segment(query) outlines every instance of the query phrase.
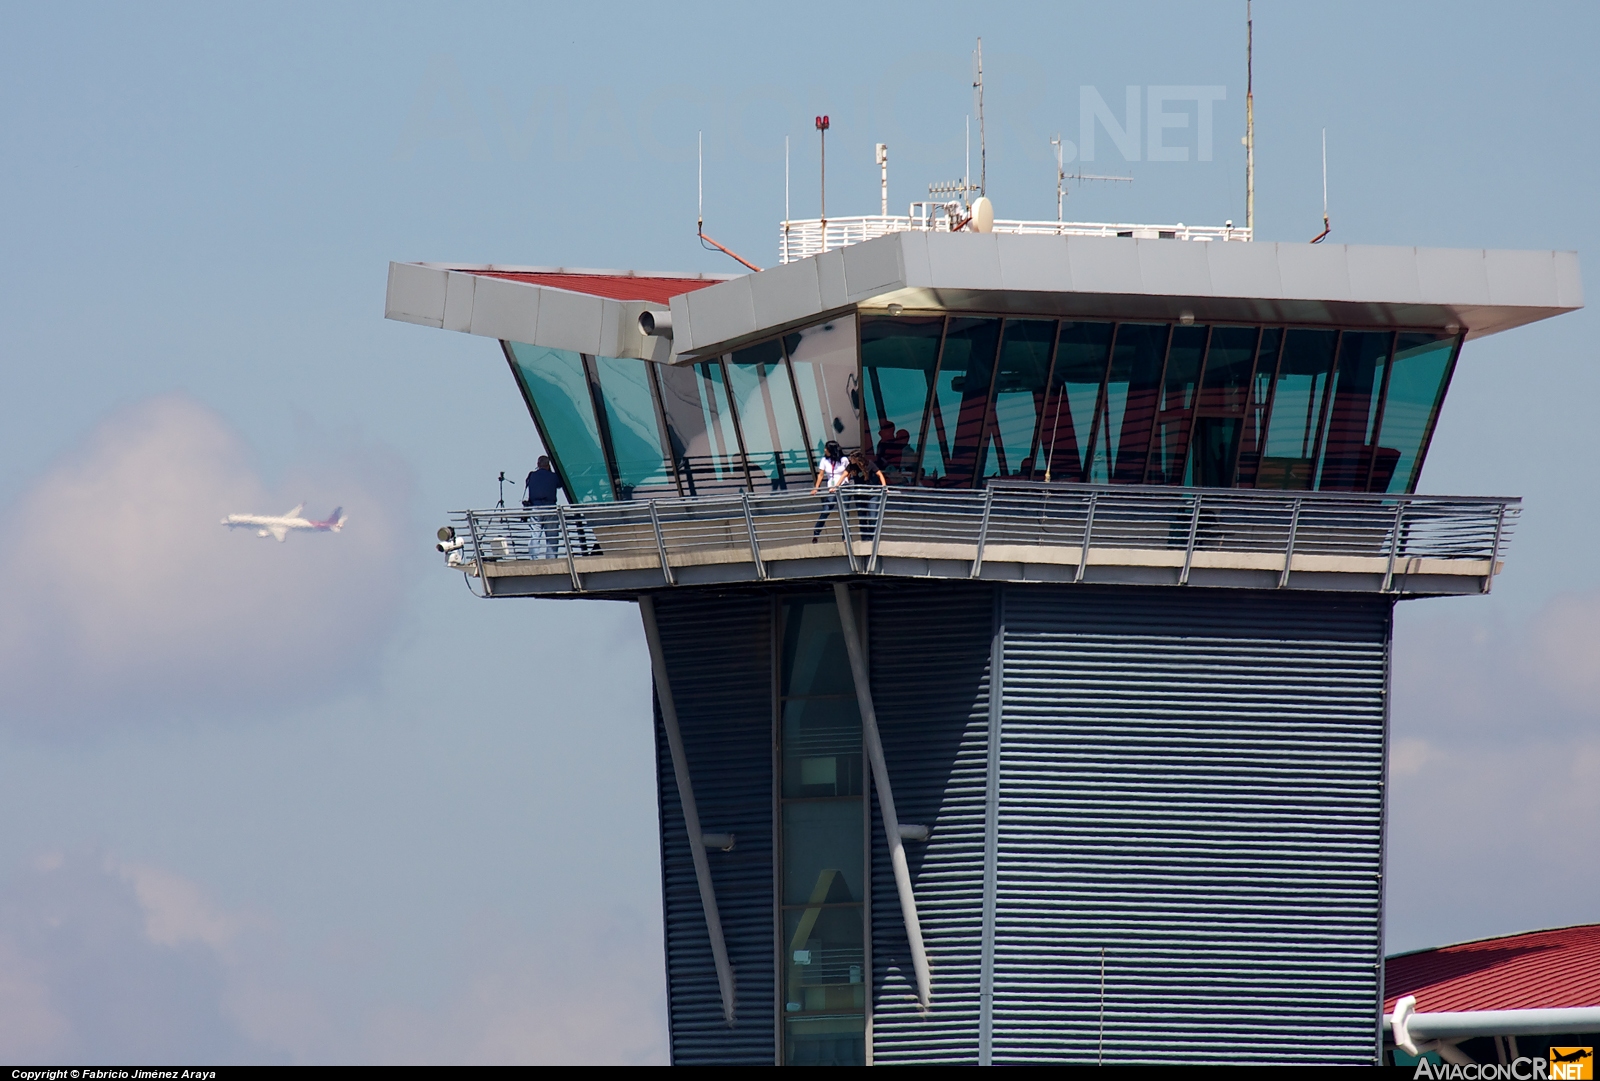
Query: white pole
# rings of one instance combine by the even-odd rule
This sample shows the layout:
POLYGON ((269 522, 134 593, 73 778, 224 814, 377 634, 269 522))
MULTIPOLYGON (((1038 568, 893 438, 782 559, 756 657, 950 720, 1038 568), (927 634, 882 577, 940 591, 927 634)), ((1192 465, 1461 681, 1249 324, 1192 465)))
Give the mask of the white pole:
POLYGON ((876 148, 878 163, 881 168, 881 199, 880 216, 887 218, 887 210, 888 204, 887 197, 888 193, 887 184, 887 144, 877 144, 876 148))
POLYGON ((924 1008, 931 1004, 931 977, 889 777, 870 690, 870 677, 854 614, 848 586, 843 583, 835 583, 834 592, 853 676, 863 728, 863 732, 887 839, 892 869, 898 893, 916 980, 918 1000, 924 1008))
POLYGON ((735 997, 734 976, 728 958, 702 833, 655 615, 652 597, 643 594, 639 599, 639 606, 646 634, 659 705, 665 730, 705 918, 726 1021, 731 1026, 735 1018, 735 997))
POLYGON ((790 139, 786 134, 785 141, 785 210, 784 219, 786 224, 790 219, 790 139))
POLYGON ((1245 226, 1254 241, 1253 227, 1254 195, 1254 135, 1253 112, 1253 23, 1251 0, 1247 0, 1247 78, 1245 147, 1246 151, 1246 193, 1245 226))

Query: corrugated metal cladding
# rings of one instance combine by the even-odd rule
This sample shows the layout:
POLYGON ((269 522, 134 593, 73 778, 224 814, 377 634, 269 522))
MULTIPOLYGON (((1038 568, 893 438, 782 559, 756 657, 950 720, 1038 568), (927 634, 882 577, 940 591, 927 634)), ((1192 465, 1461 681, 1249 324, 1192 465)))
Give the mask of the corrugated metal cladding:
MULTIPOLYGON (((901 821, 931 826, 930 839, 906 846, 933 974, 933 1008, 917 1010, 903 924, 874 798, 871 859, 872 1062, 910 1062, 1252 1062, 1373 1062, 1379 988, 1385 692, 1390 601, 1315 593, 940 583, 865 586, 872 690, 901 821), (998 698, 990 701, 992 655, 1003 659, 998 698), (991 731, 1000 733, 999 760, 989 758, 991 731), (985 928, 986 888, 995 914, 985 928)), ((734 851, 709 853, 738 991, 737 1025, 725 1025, 667 749, 657 720, 672 1054, 676 1063, 771 1063, 775 1057, 771 597, 658 594, 657 611, 704 829, 738 834, 734 851)))
POLYGON ((730 1029, 725 1021, 710 945, 670 757, 658 708, 655 717, 662 844, 663 895, 672 1061, 676 1064, 771 1064, 775 1057, 774 907, 772 848, 772 615, 768 598, 669 593, 656 598, 657 619, 703 831, 736 834, 734 850, 708 852, 727 949, 736 979, 736 1024, 730 1029))
POLYGON ((1300 593, 1028 587, 1004 589, 1004 662, 993 1054, 994 1062, 1095 1061, 1103 1041, 1105 1061, 1373 1063, 1379 987, 1385 678, 1391 606, 1386 600, 1300 593))
POLYGON ((874 994, 871 1046, 874 1062, 978 1062, 989 668, 994 592, 988 585, 966 588, 932 585, 872 588, 868 604, 868 637, 874 701, 900 822, 931 826, 928 842, 907 844, 906 849, 934 981, 934 1002, 925 1016, 918 1009, 906 933, 875 798, 872 806, 872 963, 874 994))

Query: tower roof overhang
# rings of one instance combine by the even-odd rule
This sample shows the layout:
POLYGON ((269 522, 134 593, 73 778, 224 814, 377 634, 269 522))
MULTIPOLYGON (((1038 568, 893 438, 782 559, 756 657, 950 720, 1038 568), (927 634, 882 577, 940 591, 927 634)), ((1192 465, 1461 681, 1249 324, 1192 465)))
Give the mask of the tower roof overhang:
POLYGON ((391 263, 387 317, 498 338, 610 356, 688 363, 857 307, 1163 321, 1266 323, 1384 328, 1465 328, 1470 339, 1485 336, 1582 307, 1582 290, 1577 253, 1288 243, 1207 243, 1191 241, 905 231, 753 273, 734 276, 637 274, 391 263), (671 308, 673 338, 647 336, 639 329, 639 314, 671 308))

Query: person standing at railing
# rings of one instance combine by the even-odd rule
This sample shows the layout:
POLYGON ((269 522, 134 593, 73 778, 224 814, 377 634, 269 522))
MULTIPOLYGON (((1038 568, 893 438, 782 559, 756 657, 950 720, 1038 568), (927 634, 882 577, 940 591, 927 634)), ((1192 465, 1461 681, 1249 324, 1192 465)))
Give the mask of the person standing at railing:
MULTIPOLYGON (((834 440, 828 440, 825 446, 811 494, 815 495, 825 485, 830 496, 847 481, 849 463, 839 443, 834 440)), ((830 512, 830 505, 826 502, 814 528, 813 543, 817 541, 830 512)))
MULTIPOLYGON (((864 453, 858 451, 848 458, 845 485, 865 485, 875 483, 882 490, 889 486, 880 457, 869 461, 864 453)), ((860 503, 858 514, 863 538, 870 541, 875 533, 882 502, 886 496, 886 491, 879 491, 860 503)))
POLYGON ((550 457, 541 455, 537 460, 537 469, 528 474, 525 483, 524 508, 537 508, 531 519, 531 532, 537 532, 537 541, 530 537, 530 557, 537 559, 557 558, 560 554, 556 545, 551 542, 552 534, 556 532, 557 518, 555 508, 561 481, 554 471, 550 457))

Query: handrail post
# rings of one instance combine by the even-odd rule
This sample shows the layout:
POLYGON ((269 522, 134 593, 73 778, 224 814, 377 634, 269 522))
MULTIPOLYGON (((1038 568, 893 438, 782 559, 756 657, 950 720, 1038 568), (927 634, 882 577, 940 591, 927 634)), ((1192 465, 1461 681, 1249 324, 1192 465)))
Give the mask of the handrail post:
POLYGON ((1394 574, 1394 570, 1398 554, 1404 514, 1408 501, 1403 497, 1398 500, 1392 527, 1389 556, 1386 570, 1380 592, 1387 593, 1391 591, 1394 574))
POLYGON ((656 541, 662 572, 667 585, 672 587, 676 584, 674 575, 669 563, 668 555, 660 522, 656 500, 652 499, 648 501, 649 511, 656 541))
POLYGON ((467 514, 467 522, 473 542, 475 558, 480 583, 486 596, 490 593, 485 572, 481 538, 478 531, 475 513, 469 510, 467 514))
POLYGON ((1074 583, 1080 582, 1084 579, 1090 547, 1091 538, 1099 492, 1097 491, 1090 494, 1087 510, 1082 544, 1079 563, 1074 576, 1074 583))
POLYGON ((859 569, 855 553, 849 527, 847 506, 844 491, 845 486, 841 485, 834 489, 834 496, 839 515, 846 556, 852 574, 859 573, 859 569))
POLYGON ((870 677, 847 583, 835 582, 834 592, 856 691, 863 731, 889 850, 891 866, 906 929, 919 1002, 925 1008, 931 1004, 931 976, 889 776, 870 689, 870 677))
POLYGON ((990 521, 995 489, 991 486, 986 488, 983 509, 975 555, 969 576, 972 580, 978 578, 981 572, 988 528, 990 521))
POLYGON ((1291 516, 1284 558, 1284 563, 1277 588, 1286 588, 1290 577, 1296 535, 1302 503, 1302 499, 1298 497, 1294 500, 1291 516))
POLYGON ((1490 554, 1488 572, 1485 577, 1482 593, 1487 594, 1491 592, 1493 579, 1495 575, 1498 558, 1498 551, 1502 537, 1507 508, 1506 503, 1501 502, 1497 516, 1495 531, 1490 554))
POLYGON ((879 491, 874 494, 874 498, 878 503, 871 554, 869 559, 868 573, 876 573, 879 565, 879 544, 884 531, 889 493, 891 489, 881 485, 879 491))
POLYGON ((766 569, 762 558, 757 534, 750 505, 750 496, 748 492, 741 492, 740 496, 743 515, 747 529, 751 553, 758 579, 765 581, 767 577, 766 569))
POLYGON ((657 698, 666 735, 692 860, 699 890, 721 996, 725 1021, 731 1026, 735 1019, 735 996, 734 975, 728 957, 698 813, 656 619, 652 597, 642 594, 638 600, 651 660, 657 698))
POLYGON ((1196 542, 1198 524, 1203 496, 1195 494, 1183 565, 1180 573, 1178 585, 1186 585, 1188 581, 1196 542))
POLYGON ((576 570, 571 541, 569 537, 564 505, 557 504, 557 516, 560 539, 565 555, 571 581, 574 590, 580 592, 584 590, 578 571, 576 570))

